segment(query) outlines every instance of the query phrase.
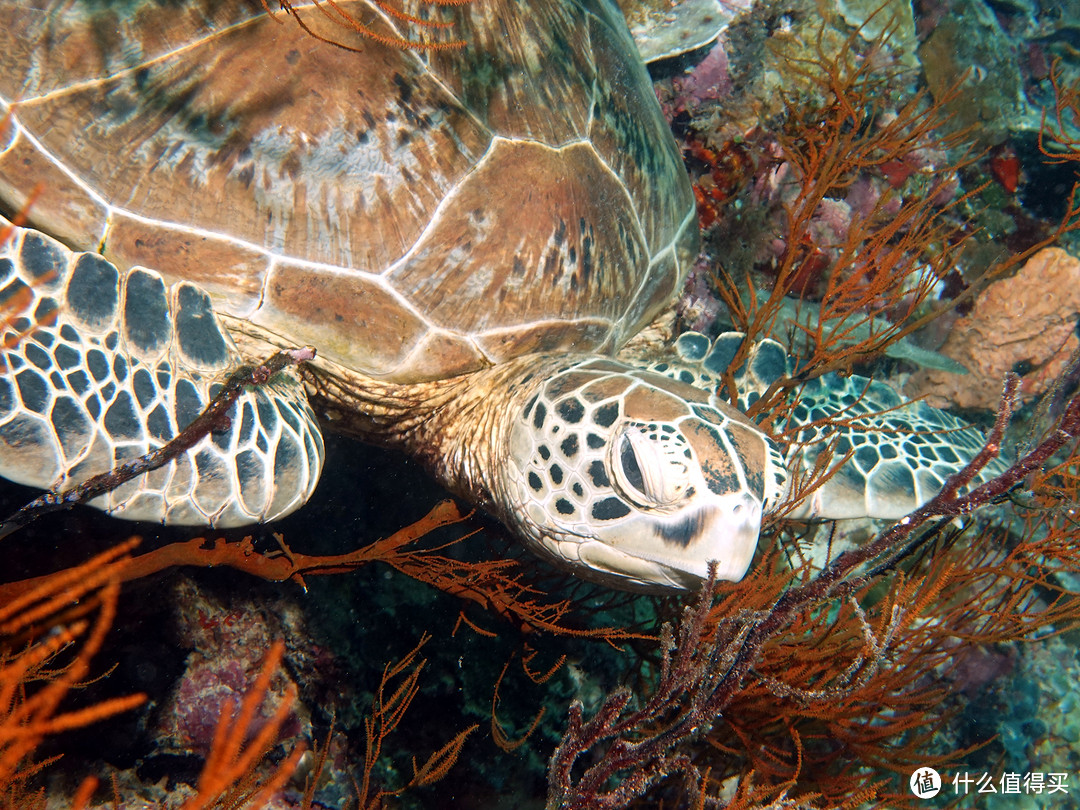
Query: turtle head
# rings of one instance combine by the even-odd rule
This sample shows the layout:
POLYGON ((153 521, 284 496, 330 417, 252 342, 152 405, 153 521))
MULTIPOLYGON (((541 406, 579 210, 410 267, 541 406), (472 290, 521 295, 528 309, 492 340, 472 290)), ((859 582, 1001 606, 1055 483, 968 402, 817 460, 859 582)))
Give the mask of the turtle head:
POLYGON ((592 359, 564 369, 549 378, 514 416, 510 430, 507 493, 509 517, 534 549, 581 576, 614 587, 633 590, 691 589, 707 577, 709 563, 716 561, 718 578, 737 581, 744 575, 754 554, 765 505, 782 492, 785 478, 782 462, 769 438, 739 412, 709 405, 708 393, 665 377, 606 359, 592 359))

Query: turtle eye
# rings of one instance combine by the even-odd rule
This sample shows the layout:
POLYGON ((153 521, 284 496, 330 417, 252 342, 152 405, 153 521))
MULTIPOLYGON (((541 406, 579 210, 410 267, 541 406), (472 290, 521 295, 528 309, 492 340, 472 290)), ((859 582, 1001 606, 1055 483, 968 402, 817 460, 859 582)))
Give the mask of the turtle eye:
POLYGON ((615 451, 612 465, 616 487, 625 498, 642 508, 652 508, 672 505, 679 500, 686 489, 687 477, 685 465, 679 463, 670 457, 662 443, 651 438, 636 427, 627 427, 616 440, 615 451))
POLYGON ((619 442, 620 446, 619 450, 621 469, 627 485, 632 489, 641 493, 645 492, 644 478, 632 443, 628 435, 624 434, 619 442))

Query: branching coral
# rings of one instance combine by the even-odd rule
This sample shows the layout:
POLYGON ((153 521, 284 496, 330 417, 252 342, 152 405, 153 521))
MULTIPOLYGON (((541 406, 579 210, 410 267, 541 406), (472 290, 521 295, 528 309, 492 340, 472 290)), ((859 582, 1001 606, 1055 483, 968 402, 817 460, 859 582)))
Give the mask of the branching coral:
MULTIPOLYGON (((48 578, 15 599, 0 602, 0 639, 5 643, 0 663, 0 793, 6 806, 16 806, 27 789, 27 781, 40 767, 29 760, 46 737, 93 723, 117 713, 127 711, 145 702, 145 696, 136 694, 65 713, 60 710, 61 701, 89 674, 91 663, 115 617, 120 577, 131 546, 126 544, 94 558, 75 569, 48 578), (61 654, 74 649, 74 655, 64 664, 61 654)), ((88 800, 88 791, 80 791, 81 801, 88 800)))
MULTIPOLYGON (((9 650, 30 639, 29 645, 21 652, 0 656, 0 703, 8 708, 0 716, 0 794, 8 806, 18 806, 41 767, 29 761, 44 738, 101 721, 144 704, 147 696, 139 694, 110 699, 65 714, 57 711, 61 700, 88 675, 90 659, 99 650, 116 615, 120 584, 183 558, 175 548, 151 560, 129 557, 135 541, 123 544, 79 566, 7 587, 0 595, 0 649, 9 650), (71 661, 57 664, 73 645, 79 645, 71 661)), ((180 810, 226 807, 263 808, 285 788, 305 753, 304 742, 292 738, 284 756, 272 764, 267 757, 293 716, 297 696, 295 683, 289 682, 278 702, 266 712, 259 709, 272 693, 270 686, 282 665, 286 647, 278 640, 271 645, 241 701, 220 705, 198 782, 190 788, 180 810)), ((378 808, 405 790, 432 785, 451 770, 475 725, 463 729, 421 763, 413 761, 413 776, 396 789, 382 784, 376 773, 385 740, 400 727, 419 689, 419 681, 425 662, 419 655, 427 637, 398 662, 386 665, 366 723, 366 753, 354 790, 362 808, 378 808)), ((70 800, 74 808, 86 807, 97 780, 90 778, 70 800)), ((324 759, 309 776, 313 785, 325 763, 324 759)), ((312 786, 303 806, 312 807, 312 786)), ((117 805, 121 802, 118 785, 114 783, 117 805)))
POLYGON ((378 761, 384 740, 399 727, 408 707, 419 690, 418 680, 425 661, 419 657, 420 650, 429 639, 425 636, 404 658, 392 665, 386 665, 374 699, 371 714, 365 721, 365 761, 357 798, 359 807, 371 810, 383 807, 386 799, 400 794, 410 788, 428 786, 443 778, 456 761, 467 738, 479 726, 473 725, 463 730, 419 766, 413 760, 413 777, 402 787, 392 791, 378 788, 373 784, 372 773, 378 761))
MULTIPOLYGON (((120 588, 133 544, 129 541, 101 554, 75 568, 46 576, 15 598, 0 599, 0 708, 0 795, 6 807, 31 807, 29 782, 47 762, 33 763, 32 757, 45 738, 102 721, 140 706, 148 699, 142 693, 113 698, 67 712, 59 710, 69 693, 87 681, 92 661, 116 617, 120 588)), ((280 665, 283 649, 279 643, 270 650, 253 687, 233 718, 231 708, 223 712, 195 794, 183 805, 182 810, 197 810, 220 806, 260 806, 290 777, 303 750, 299 746, 264 779, 256 776, 256 768, 274 742, 291 707, 292 695, 252 734, 254 712, 265 696, 270 679, 280 665)), ((87 807, 98 780, 88 776, 70 799, 71 808, 87 807)))
MULTIPOLYGON (((761 175, 742 205, 778 206, 777 220, 769 219, 762 232, 779 238, 767 268, 745 264, 732 273, 722 267, 716 269, 717 290, 735 327, 753 337, 769 335, 787 340, 800 357, 800 380, 870 359, 940 317, 945 309, 965 306, 973 300, 981 287, 970 287, 944 302, 930 302, 938 286, 954 269, 968 243, 979 235, 968 217, 978 203, 979 187, 960 194, 957 179, 978 157, 965 149, 968 131, 946 132, 948 95, 931 100, 926 93, 916 93, 895 109, 895 79, 871 58, 853 54, 859 37, 854 33, 838 54, 819 54, 793 68, 819 90, 814 98, 787 97, 784 123, 772 142, 773 160, 758 170, 761 175), (791 318, 786 314, 792 300, 815 298, 815 304, 791 318), (769 287, 763 290, 755 276, 768 275, 769 287)), ((981 284, 1007 275, 1041 249, 1077 227, 1080 207, 1075 199, 1060 222, 1026 249, 982 269, 981 284)), ((791 405, 788 393, 799 380, 784 380, 762 398, 754 411, 766 414, 791 405)), ((1064 101, 1058 113, 1067 119, 1070 110, 1064 101)))

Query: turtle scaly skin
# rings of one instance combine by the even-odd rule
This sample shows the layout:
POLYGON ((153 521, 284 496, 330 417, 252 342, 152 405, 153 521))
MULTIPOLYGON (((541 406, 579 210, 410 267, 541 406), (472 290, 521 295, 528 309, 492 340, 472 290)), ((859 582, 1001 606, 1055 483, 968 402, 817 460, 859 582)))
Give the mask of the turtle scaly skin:
MULTIPOLYGON (((806 474, 813 470, 826 447, 833 455, 835 471, 797 503, 793 492, 785 491, 785 515, 792 519, 839 519, 869 517, 898 520, 931 499, 943 486, 946 479, 966 465, 983 448, 984 435, 955 416, 920 401, 908 402, 888 385, 853 374, 843 377, 831 372, 799 385, 787 424, 776 425, 793 437, 782 466, 806 474)), ((742 367, 729 368, 745 337, 741 332, 725 332, 712 341, 697 332, 680 334, 669 357, 652 368, 711 392, 710 403, 728 401, 721 375, 729 369, 736 383, 738 407, 748 409, 775 381, 796 376, 796 364, 781 344, 771 339, 752 344, 742 367)), ((1007 469, 1003 458, 993 458, 977 475, 972 485, 983 483, 1007 469)))
POLYGON ((519 412, 510 430, 508 469, 510 516, 521 536, 539 538, 538 548, 552 559, 575 562, 602 580, 621 580, 625 586, 689 588, 706 578, 709 560, 716 563, 716 577, 739 581, 751 564, 764 512, 780 498, 786 481, 783 462, 772 441, 741 413, 716 401, 710 405, 700 389, 610 360, 589 359, 572 365, 549 378, 519 412))
MULTIPOLYGON (((0 250, 0 296, 9 307, 18 301, 25 313, 5 323, 5 372, 0 378, 0 456, 7 479, 62 490, 167 443, 202 412, 227 374, 244 362, 215 316, 207 293, 183 281, 168 289, 158 273, 137 268, 123 273, 95 253, 75 254, 59 243, 35 231, 16 229, 0 250)), ((281 373, 261 387, 242 391, 228 428, 208 436, 174 462, 131 481, 90 502, 122 518, 192 525, 241 525, 272 520, 293 511, 308 500, 318 480, 324 459, 322 435, 297 379, 281 373)))

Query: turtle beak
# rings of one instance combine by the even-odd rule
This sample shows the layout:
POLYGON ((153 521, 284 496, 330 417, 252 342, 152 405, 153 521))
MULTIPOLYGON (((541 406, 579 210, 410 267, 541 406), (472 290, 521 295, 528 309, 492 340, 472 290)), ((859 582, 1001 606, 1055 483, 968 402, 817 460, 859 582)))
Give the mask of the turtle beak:
POLYGON ((655 547, 662 552, 653 556, 654 561, 700 580, 707 579, 709 562, 715 562, 717 567, 716 577, 720 580, 740 581, 745 574, 755 554, 762 516, 761 505, 747 492, 715 498, 684 515, 653 523, 655 547))
POLYGON ((709 563, 716 562, 718 580, 739 581, 745 574, 755 554, 762 515, 761 504, 748 492, 711 497, 706 501, 662 517, 654 513, 619 525, 616 531, 581 545, 578 559, 592 570, 593 574, 607 574, 606 579, 617 587, 648 590, 669 589, 687 590, 697 588, 708 576, 709 563))

